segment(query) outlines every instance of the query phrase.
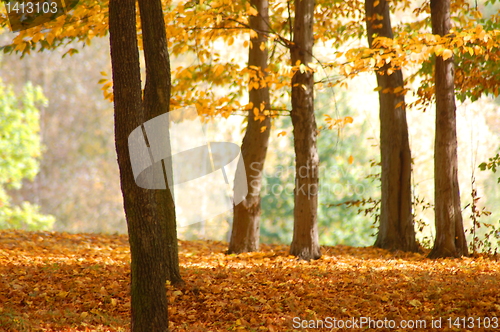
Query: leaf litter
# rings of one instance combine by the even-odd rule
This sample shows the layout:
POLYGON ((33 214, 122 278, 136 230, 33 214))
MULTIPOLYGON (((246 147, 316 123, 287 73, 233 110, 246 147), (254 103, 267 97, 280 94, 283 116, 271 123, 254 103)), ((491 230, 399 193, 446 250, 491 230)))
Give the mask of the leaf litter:
MULTIPOLYGON (((492 330, 485 327, 478 328, 478 320, 500 318, 500 265, 496 256, 482 256, 471 258, 429 260, 422 254, 395 252, 372 248, 358 248, 345 246, 323 247, 323 258, 310 262, 300 261, 288 254, 288 245, 261 245, 261 251, 237 255, 226 255, 227 243, 204 241, 178 241, 181 273, 186 285, 178 287, 167 285, 171 331, 333 331, 376 330, 369 328, 350 329, 318 325, 330 319, 355 321, 364 317, 376 321, 426 320, 426 329, 415 328, 411 331, 467 331, 462 324, 448 325, 450 319, 477 319, 475 326, 467 326, 471 331, 492 330), (432 329, 430 323, 438 318, 443 321, 443 327, 432 329)), ((30 232, 7 230, 0 232, 0 331, 130 331, 130 317, 130 254, 127 235, 72 234, 49 232, 30 232)), ((376 331, 399 331, 383 326, 376 331)))

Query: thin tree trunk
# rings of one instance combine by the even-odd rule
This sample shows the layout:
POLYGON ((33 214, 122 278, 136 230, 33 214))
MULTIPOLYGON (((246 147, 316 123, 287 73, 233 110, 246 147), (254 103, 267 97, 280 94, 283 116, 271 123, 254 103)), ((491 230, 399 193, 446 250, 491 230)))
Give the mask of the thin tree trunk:
MULTIPOLYGON (((418 251, 418 245, 415 238, 415 232, 412 213, 411 198, 411 155, 409 143, 404 97, 402 90, 404 86, 402 71, 397 69, 389 75, 387 66, 376 73, 379 90, 381 153, 381 183, 382 189, 380 223, 379 230, 375 244, 376 247, 392 250, 413 251, 418 251), (396 87, 401 89, 395 92, 396 87)), ((393 38, 393 34, 390 20, 389 3, 385 0, 365 0, 366 21, 369 45, 373 48, 373 41, 376 36, 393 38)))
MULTIPOLYGON (((260 213, 260 204, 261 200, 260 193, 262 181, 262 173, 267 152, 271 121, 268 115, 263 120, 256 118, 255 109, 260 117, 270 106, 269 86, 265 85, 255 90, 250 83, 249 100, 254 106, 248 113, 248 123, 242 146, 242 153, 247 179, 248 194, 242 202, 234 207, 234 214, 232 230, 228 253, 237 253, 257 251, 259 247, 260 213)), ((268 48, 261 49, 261 45, 266 43, 269 29, 268 0, 252 0, 251 3, 260 14, 250 17, 250 27, 257 32, 257 36, 251 39, 250 44, 248 65, 257 67, 257 77, 262 80, 266 75, 266 70, 268 63, 268 48)))
MULTIPOLYGON (((169 81, 157 89, 160 96, 154 96, 154 92, 146 92, 145 104, 142 100, 140 69, 136 30, 136 13, 135 0, 110 0, 109 9, 109 28, 114 91, 115 123, 115 140, 125 212, 127 221, 131 251, 131 328, 132 332, 168 331, 168 316, 165 283, 173 263, 172 255, 176 254, 177 238, 173 242, 171 224, 175 225, 175 214, 173 200, 168 190, 147 190, 136 185, 131 165, 128 138, 129 134, 135 129, 161 112, 156 105, 168 105, 164 112, 168 110, 169 81), (154 98, 161 98, 156 102, 154 98)), ((151 18, 149 10, 162 12, 159 0, 149 1, 150 8, 141 7, 143 15, 152 19, 145 25, 153 25, 155 29, 164 30, 163 15, 161 17, 163 25, 151 18)), ((151 37, 151 26, 147 27, 143 24, 143 34, 148 41, 151 37)), ((147 90, 154 88, 155 80, 149 76, 147 90)), ((149 54, 157 51, 154 46, 149 45, 149 54)), ((149 57, 151 63, 156 62, 149 57)))
MULTIPOLYGON (((317 135, 317 129, 314 112, 314 79, 312 70, 307 66, 306 70, 296 72, 292 79, 292 108, 291 117, 293 126, 296 161, 296 177, 294 216, 294 231, 290 250, 291 254, 305 260, 317 259, 321 257, 321 252, 319 244, 317 218, 318 196, 318 172, 319 158, 316 145, 317 135)), ((293 28, 293 45, 291 45, 291 55, 292 65, 302 64, 306 66, 312 62, 314 10, 315 0, 296 0, 295 5, 295 18, 293 28)))
MULTIPOLYGON (((454 67, 453 56, 445 61, 441 56, 437 56, 435 66, 436 119, 435 150, 434 156, 435 190, 435 214, 436 236, 433 248, 429 255, 430 258, 453 257, 468 256, 468 250, 463 225, 458 178, 456 119, 456 110, 454 90, 454 67)), ((441 36, 448 35, 450 28, 450 0, 431 0, 431 17, 433 33, 441 36)))

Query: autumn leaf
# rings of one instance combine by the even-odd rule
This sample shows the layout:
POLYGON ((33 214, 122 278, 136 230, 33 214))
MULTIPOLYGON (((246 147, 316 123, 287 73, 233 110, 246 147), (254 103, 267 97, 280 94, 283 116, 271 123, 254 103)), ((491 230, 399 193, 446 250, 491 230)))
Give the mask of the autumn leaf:
POLYGON ((281 137, 286 135, 286 131, 282 131, 278 133, 277 136, 277 137, 281 137))
POLYGON ((446 60, 452 57, 453 55, 453 51, 449 49, 445 49, 444 51, 443 49, 442 56, 443 60, 446 60))
POLYGON ((417 307, 421 306, 422 304, 419 300, 413 299, 414 300, 410 300, 409 302, 412 306, 417 307))
MULTIPOLYGON (((305 263, 289 255, 289 246, 261 244, 260 252, 226 256, 227 243, 210 241, 180 241, 179 256, 182 274, 186 284, 178 289, 168 284, 166 289, 169 299, 169 317, 172 329, 179 332, 202 331, 206 330, 224 332, 239 329, 246 331, 297 331, 292 326, 294 318, 308 320, 329 317, 346 320, 355 317, 385 317, 396 320, 422 319, 426 317, 454 317, 486 317, 500 315, 500 295, 498 282, 500 263, 492 256, 481 256, 477 259, 465 258, 434 261, 426 258, 428 252, 418 253, 391 252, 373 247, 361 248, 342 246, 324 247, 322 259, 305 263)), ((0 273, 4 282, 0 282, 0 328, 7 331, 33 331, 42 326, 47 331, 121 331, 130 329, 130 298, 129 294, 130 254, 127 236, 42 232, 0 231, 0 273)))

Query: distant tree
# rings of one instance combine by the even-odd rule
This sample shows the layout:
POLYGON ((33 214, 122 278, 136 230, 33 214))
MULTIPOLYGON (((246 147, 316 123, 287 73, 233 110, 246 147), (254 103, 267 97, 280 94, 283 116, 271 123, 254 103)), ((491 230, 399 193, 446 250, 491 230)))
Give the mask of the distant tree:
POLYGON ((259 247, 261 200, 260 194, 262 183, 262 174, 268 146, 271 124, 271 119, 269 115, 270 101, 269 89, 264 79, 267 75, 268 57, 267 42, 269 30, 268 0, 252 0, 251 4, 257 9, 258 14, 249 18, 249 26, 256 34, 250 39, 248 67, 255 70, 256 80, 251 80, 249 84, 249 101, 253 106, 248 110, 247 127, 241 148, 247 179, 248 194, 242 202, 234 207, 234 213, 232 230, 228 253, 238 253, 256 251, 259 247))
POLYGON ((133 130, 149 120, 168 111, 170 99, 170 67, 161 0, 140 0, 139 3, 146 68, 146 81, 143 98, 141 86, 140 67, 137 37, 135 0, 111 0, 109 4, 109 19, 110 41, 114 88, 115 124, 115 138, 123 197, 131 250, 131 293, 132 331, 168 331, 168 321, 167 302, 165 283, 168 278, 174 283, 182 282, 179 272, 174 200, 170 190, 151 190, 143 189, 136 185, 129 158, 128 136, 133 130))
MULTIPOLYGON (((404 83, 401 69, 388 71, 390 65, 376 71, 379 93, 380 138, 381 160, 381 194, 380 223, 375 246, 381 248, 392 250, 417 251, 418 247, 415 237, 415 230, 413 221, 411 195, 411 154, 409 144, 404 95, 404 83)), ((365 0, 367 34, 370 47, 373 47, 375 37, 393 38, 393 34, 390 20, 389 3, 385 0, 365 0)))
MULTIPOLYGON (((366 167, 378 154, 373 148, 365 146, 370 132, 368 121, 362 121, 361 115, 349 105, 347 94, 336 89, 334 97, 332 88, 315 92, 315 111, 319 130, 317 141, 320 162, 318 208, 318 232, 320 244, 329 245, 370 246, 373 241, 373 220, 359 210, 358 202, 367 197, 378 197, 380 183, 364 176, 367 171, 366 167), (332 99, 336 104, 338 111, 332 110, 332 99), (341 118, 341 127, 333 125, 341 118), (353 116, 355 120, 352 124, 348 122, 353 116), (332 118, 334 112, 338 113, 332 118), (349 156, 353 157, 351 162, 349 156)), ((292 240, 293 226, 290 222, 294 215, 294 168, 293 135, 287 135, 274 139, 270 148, 273 152, 266 161, 268 168, 263 182, 262 203, 261 242, 289 244, 292 240)), ((292 132, 291 117, 278 117, 273 120, 276 127, 287 132, 292 132)))
MULTIPOLYGON (((436 56, 434 73, 435 77, 436 119, 436 130, 434 158, 435 196, 435 217, 436 235, 433 249, 429 254, 429 258, 453 257, 468 256, 468 248, 465 236, 461 208, 458 174, 456 119, 456 112, 454 82, 454 66, 453 55, 445 60, 441 54, 440 56, 436 56)), ((433 34, 444 36, 450 34, 450 0, 431 0, 430 4, 432 27, 433 34)))
POLYGON ((33 180, 39 170, 39 163, 41 156, 41 143, 38 106, 46 106, 47 101, 39 87, 35 87, 28 83, 25 87, 22 96, 15 96, 12 87, 4 85, 0 79, 0 215, 0 228, 5 229, 50 230, 55 220, 53 216, 40 214, 38 206, 25 201, 18 206, 14 206, 6 189, 20 189, 24 179, 33 180))
POLYGON ((291 116, 293 127, 296 162, 295 188, 294 195, 294 231, 290 250, 291 254, 305 260, 317 259, 321 257, 321 252, 319 243, 317 217, 318 199, 319 158, 316 144, 317 136, 317 128, 314 111, 314 77, 313 70, 309 66, 313 58, 312 54, 314 40, 313 29, 315 0, 296 0, 295 5, 295 16, 293 24, 293 42, 290 47, 292 66, 300 65, 300 69, 292 76, 292 88, 291 97, 292 107, 291 116))

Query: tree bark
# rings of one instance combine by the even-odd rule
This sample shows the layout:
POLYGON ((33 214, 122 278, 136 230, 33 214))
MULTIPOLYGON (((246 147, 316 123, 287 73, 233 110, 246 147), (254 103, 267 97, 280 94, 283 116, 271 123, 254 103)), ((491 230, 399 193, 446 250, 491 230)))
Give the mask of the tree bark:
MULTIPOLYGON (((436 121, 435 148, 434 156, 435 190, 435 216, 436 236, 433 249, 429 254, 430 258, 458 257, 469 255, 463 225, 458 177, 456 118, 456 110, 454 90, 454 67, 453 56, 445 61, 441 56, 437 56, 435 64, 436 121)), ((431 17, 433 33, 445 37, 449 32, 451 23, 450 18, 450 0, 431 0, 431 17)))
MULTIPOLYGON (((160 0, 139 0, 139 6, 141 21, 144 53, 146 68, 146 80, 143 100, 145 109, 150 119, 165 113, 169 112, 170 104, 171 82, 170 61, 167 47, 167 43, 162 5, 160 0)), ((173 193, 168 190, 160 190, 156 192, 158 200, 165 203, 158 206, 160 216, 163 223, 161 230, 164 234, 166 246, 166 256, 167 260, 165 265, 167 278, 173 284, 178 284, 183 283, 179 269, 177 236, 175 208, 174 204, 173 193)), ((166 174, 172 174, 172 169, 171 160, 167 159, 164 163, 169 172, 166 174)))
POLYGON ((293 26, 293 43, 291 47, 291 55, 292 65, 303 64, 306 70, 297 71, 292 78, 292 106, 291 117, 293 126, 295 155, 296 155, 296 185, 294 193, 295 204, 294 209, 294 231, 290 250, 291 254, 305 260, 317 259, 321 257, 321 252, 319 244, 317 218, 318 196, 318 173, 319 159, 316 142, 317 138, 317 129, 314 112, 314 81, 313 72, 307 65, 312 62, 314 10, 315 0, 296 0, 295 5, 295 18, 293 26))
POLYGON ((250 18, 250 28, 257 32, 256 36, 250 40, 249 56, 248 65, 259 68, 256 72, 260 86, 256 90, 250 83, 249 94, 249 101, 253 104, 253 108, 248 111, 246 132, 242 145, 242 153, 247 179, 248 194, 242 202, 234 207, 234 213, 231 237, 228 254, 257 251, 259 247, 260 215, 260 204, 261 200, 260 193, 262 182, 262 173, 267 151, 270 132, 271 120, 268 115, 264 115, 264 119, 259 119, 265 111, 269 110, 270 104, 269 86, 263 86, 260 81, 265 78, 268 64, 268 48, 261 49, 261 45, 267 42, 269 29, 268 0, 252 0, 251 4, 256 8, 259 14, 250 18), (256 109, 258 114, 253 113, 256 109), (261 131, 264 126, 265 130, 261 131))
MULTIPOLYGON (((153 331, 168 331, 168 321, 167 302, 165 283, 168 277, 177 281, 175 274, 169 273, 178 268, 173 266, 177 252, 177 240, 175 234, 175 215, 173 200, 169 190, 147 190, 136 185, 129 156, 128 136, 133 130, 160 113, 168 110, 170 83, 169 77, 163 77, 166 83, 158 83, 149 69, 144 103, 142 98, 139 56, 136 29, 136 13, 135 0, 111 0, 109 6, 109 24, 115 112, 115 140, 125 212, 126 216, 131 250, 131 328, 132 332, 153 331)), ((146 6, 142 4, 142 14, 150 21, 142 25, 145 44, 153 38, 158 38, 152 30, 164 30, 163 15, 151 18, 155 10, 162 14, 160 0, 150 0, 146 6), (161 17, 161 22, 156 20, 161 17)), ((157 46, 145 45, 150 55, 158 51, 157 46)), ((155 60, 148 56, 150 68, 155 68, 155 60)), ((169 56, 160 55, 161 61, 167 61, 169 56)))
MULTIPOLYGON (((408 131, 403 90, 404 86, 402 70, 395 70, 389 75, 387 71, 388 65, 376 73, 379 90, 380 143, 381 155, 381 201, 380 224, 375 246, 389 250, 418 251, 419 247, 416 241, 411 202, 411 155, 408 136, 408 131), (393 91, 399 87, 401 91, 393 91)), ((365 0, 366 21, 369 45, 373 48, 373 39, 378 36, 393 39, 393 35, 390 18, 389 5, 386 0, 365 0)))

